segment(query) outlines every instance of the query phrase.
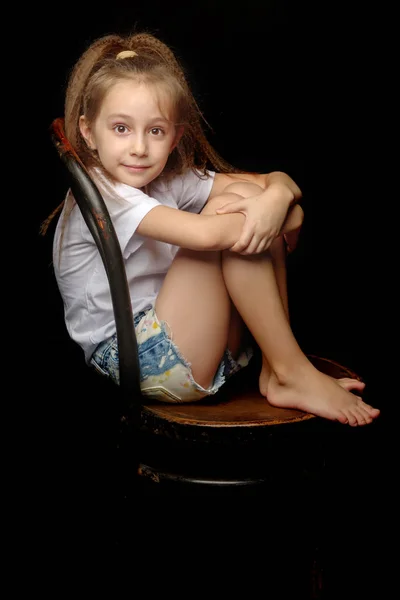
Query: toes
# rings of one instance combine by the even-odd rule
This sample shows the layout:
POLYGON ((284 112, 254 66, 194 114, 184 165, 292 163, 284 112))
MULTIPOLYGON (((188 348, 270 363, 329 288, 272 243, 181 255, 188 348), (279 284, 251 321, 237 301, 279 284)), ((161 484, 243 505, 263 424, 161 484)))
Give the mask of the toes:
POLYGON ((355 403, 352 406, 348 407, 346 413, 348 417, 348 424, 351 426, 365 425, 370 421, 366 420, 369 419, 369 415, 362 407, 355 403))
POLYGON ((357 426, 358 424, 358 420, 356 416, 352 410, 347 410, 345 413, 345 420, 343 421, 339 419, 342 423, 346 424, 346 423, 351 426, 357 426))
POLYGON ((355 415, 351 415, 348 420, 348 424, 353 427, 358 426, 359 424, 359 422, 356 416, 355 415))
POLYGON ((339 422, 344 425, 349 424, 349 421, 348 414, 344 412, 340 412, 338 416, 336 417, 339 422))
POLYGON ((365 425, 369 423, 369 416, 367 412, 358 407, 355 407, 354 411, 358 422, 358 425, 365 425))
POLYGON ((380 414, 380 410, 372 407, 373 406, 367 405, 365 405, 367 412, 373 417, 375 417, 379 415, 380 414))
POLYGON ((355 379, 349 378, 342 378, 336 381, 338 381, 338 382, 341 386, 342 387, 348 391, 354 390, 358 390, 360 391, 364 390, 365 386, 365 383, 361 381, 355 379))
POLYGON ((359 425, 363 425, 370 424, 373 420, 372 416, 370 414, 365 408, 364 402, 360 402, 360 404, 356 405, 352 408, 352 411, 357 420, 358 424, 359 425))
POLYGON ((363 401, 364 400, 359 399, 359 407, 363 409, 367 414, 369 416, 373 418, 377 417, 380 413, 380 410, 375 408, 368 404, 363 401))

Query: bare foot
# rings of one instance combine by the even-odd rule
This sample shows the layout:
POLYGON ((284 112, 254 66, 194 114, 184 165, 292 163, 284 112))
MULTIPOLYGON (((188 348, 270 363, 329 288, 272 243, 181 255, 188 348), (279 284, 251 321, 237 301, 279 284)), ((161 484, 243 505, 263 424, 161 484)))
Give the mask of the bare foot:
POLYGON ((350 390, 362 391, 366 387, 364 383, 358 380, 349 378, 335 379, 322 373, 311 365, 304 369, 297 375, 293 373, 285 382, 279 381, 268 365, 264 361, 260 376, 259 383, 260 393, 267 398, 269 403, 274 406, 284 408, 291 408, 314 414, 324 418, 353 426, 370 424, 381 412, 365 403, 359 396, 352 394, 350 390))

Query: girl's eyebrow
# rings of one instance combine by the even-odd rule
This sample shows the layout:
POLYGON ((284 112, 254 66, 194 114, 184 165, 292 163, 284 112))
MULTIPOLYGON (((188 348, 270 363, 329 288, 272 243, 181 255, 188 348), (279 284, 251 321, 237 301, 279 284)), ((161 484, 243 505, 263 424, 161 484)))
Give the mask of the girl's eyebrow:
MULTIPOLYGON (((117 119, 125 120, 127 121, 132 120, 132 115, 128 115, 123 113, 115 113, 117 114, 112 114, 108 116, 108 120, 112 120, 117 119)), ((158 122, 162 121, 166 123, 170 123, 169 122, 165 117, 161 116, 156 116, 150 119, 149 118, 149 122, 158 122)))

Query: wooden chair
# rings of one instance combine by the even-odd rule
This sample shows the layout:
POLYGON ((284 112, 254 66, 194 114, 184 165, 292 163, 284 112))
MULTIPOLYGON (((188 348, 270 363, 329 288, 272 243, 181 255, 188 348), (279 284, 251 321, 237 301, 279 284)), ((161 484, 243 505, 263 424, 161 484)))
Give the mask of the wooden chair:
MULTIPOLYGON (((68 180, 74 196, 101 255, 109 282, 115 318, 120 360, 120 387, 111 383, 113 399, 119 406, 119 428, 122 441, 127 489, 149 495, 179 491, 183 494, 255 494, 279 484, 281 489, 303 490, 314 495, 324 471, 326 432, 335 426, 310 414, 294 410, 279 409, 272 406, 260 395, 257 385, 259 364, 256 356, 250 366, 232 378, 216 396, 191 404, 167 404, 154 402, 142 396, 136 340, 128 286, 120 247, 106 206, 98 190, 65 135, 62 119, 56 119, 51 126, 52 139, 68 172, 68 180)), ((312 360, 318 369, 335 377, 358 377, 354 372, 331 360, 313 356, 312 360)), ((99 380, 103 377, 93 372, 93 377, 99 380)))

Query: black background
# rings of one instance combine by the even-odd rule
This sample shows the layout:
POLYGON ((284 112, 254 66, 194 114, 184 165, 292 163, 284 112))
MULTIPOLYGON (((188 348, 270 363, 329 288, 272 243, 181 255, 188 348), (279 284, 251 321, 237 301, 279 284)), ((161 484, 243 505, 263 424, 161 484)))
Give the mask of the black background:
MULTIPOLYGON (((391 121, 386 85, 391 76, 386 30, 391 19, 374 5, 361 9, 343 4, 251 0, 238 6, 226 0, 196 3, 179 1, 142 3, 117 1, 108 6, 75 2, 56 7, 25 9, 25 23, 32 19, 31 40, 23 54, 25 80, 21 111, 29 133, 32 173, 26 204, 30 292, 23 297, 29 304, 30 344, 34 343, 34 354, 28 359, 40 390, 40 402, 26 412, 37 424, 34 444, 39 451, 38 492, 48 489, 51 471, 58 485, 56 506, 61 506, 60 480, 65 476, 69 486, 74 485, 73 468, 59 476, 67 461, 64 447, 69 435, 84 436, 79 422, 79 392, 71 394, 72 364, 81 357, 65 333, 61 305, 51 269, 52 228, 44 239, 39 234, 40 224, 63 199, 67 187, 63 171, 48 130, 53 119, 62 115, 65 86, 70 69, 89 43, 103 34, 147 29, 169 44, 182 60, 201 109, 213 129, 208 138, 227 160, 243 169, 265 172, 282 169, 292 176, 302 189, 305 220, 300 245, 289 261, 289 287, 293 329, 304 351, 336 359, 359 373, 367 383, 369 403, 382 409, 381 418, 364 432, 355 431, 349 459, 355 478, 344 495, 336 503, 343 523, 342 562, 338 564, 340 582, 353 567, 364 584, 382 553, 382 542, 356 543, 365 533, 372 538, 386 526, 382 522, 392 483, 389 417, 397 396, 394 370, 396 314, 392 309, 396 269, 391 266, 390 222, 395 218, 395 178, 386 161, 391 121), (56 476, 52 469, 53 461, 60 465, 56 476)), ((377 586, 387 574, 382 564, 373 579, 377 586)))
MULTIPOLYGON (((388 285, 385 270, 390 255, 385 255, 386 233, 390 212, 386 207, 383 186, 390 174, 381 171, 382 144, 379 136, 385 116, 384 101, 375 94, 383 78, 378 57, 378 43, 370 27, 376 15, 325 6, 324 11, 306 4, 282 2, 247 3, 245 8, 235 8, 225 1, 196 3, 174 2, 157 2, 145 7, 119 2, 110 10, 68 4, 50 27, 39 29, 37 40, 41 60, 30 72, 35 101, 39 100, 31 117, 37 154, 45 168, 45 177, 40 172, 40 196, 28 203, 32 215, 30 231, 40 252, 39 273, 48 282, 49 240, 37 237, 40 223, 63 198, 66 186, 61 166, 50 141, 49 128, 51 121, 62 114, 65 85, 70 69, 87 45, 98 36, 115 31, 124 32, 146 28, 171 45, 183 62, 201 108, 213 131, 208 133, 210 140, 226 159, 241 168, 263 172, 282 170, 290 174, 303 189, 303 204, 306 214, 301 244, 290 265, 293 325, 305 349, 341 360, 365 377, 371 376, 377 355, 383 353, 374 341, 381 326, 381 309, 388 285), (377 185, 382 186, 377 197, 377 185)), ((52 311, 56 299, 41 298, 43 316, 52 311)))

